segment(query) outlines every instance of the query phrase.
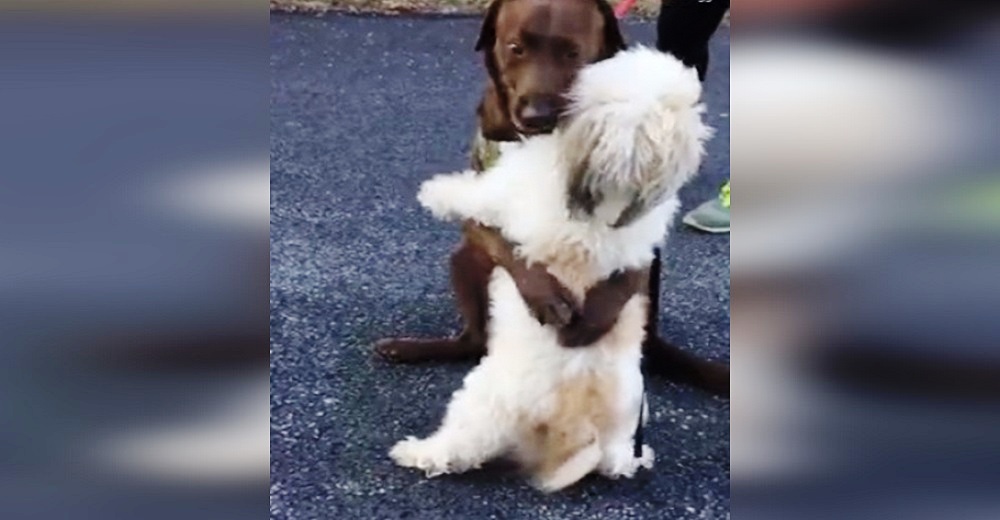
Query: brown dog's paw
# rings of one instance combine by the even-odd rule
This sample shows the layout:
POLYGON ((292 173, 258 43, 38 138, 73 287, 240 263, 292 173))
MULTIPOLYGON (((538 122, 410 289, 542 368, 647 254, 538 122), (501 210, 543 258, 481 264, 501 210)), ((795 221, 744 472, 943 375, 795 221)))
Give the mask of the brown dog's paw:
POLYGON ((714 395, 720 397, 728 399, 730 396, 730 373, 729 366, 719 363, 714 363, 706 372, 704 376, 705 382, 705 388, 714 395))
POLYGON ((563 327, 567 325, 572 321, 574 314, 572 304, 565 299, 555 296, 541 296, 533 298, 525 298, 525 301, 534 317, 543 325, 549 325, 557 327, 563 327))
POLYGON ((485 346, 480 344, 457 338, 429 340, 409 339, 405 338, 385 340, 376 344, 374 349, 377 355, 383 359, 392 363, 408 364, 437 361, 458 361, 480 357, 485 354, 485 346))
POLYGON ((644 364, 648 374, 663 377, 673 382, 688 385, 705 391, 713 395, 724 398, 729 398, 730 388, 730 375, 729 366, 724 363, 702 359, 670 343, 655 335, 651 335, 646 338, 644 349, 644 364))
POLYGON ((394 363, 410 363, 419 360, 421 350, 418 345, 418 341, 403 339, 392 339, 378 342, 374 348, 376 354, 384 360, 394 363))
POLYGON ((578 305, 573 295, 552 275, 541 265, 535 264, 515 280, 521 295, 531 313, 541 324, 554 326, 560 328, 564 327, 570 323, 578 312, 578 305))
POLYGON ((559 342, 563 347, 572 348, 589 346, 594 344, 608 333, 613 325, 609 326, 596 326, 585 321, 584 317, 577 317, 567 326, 558 331, 559 342))

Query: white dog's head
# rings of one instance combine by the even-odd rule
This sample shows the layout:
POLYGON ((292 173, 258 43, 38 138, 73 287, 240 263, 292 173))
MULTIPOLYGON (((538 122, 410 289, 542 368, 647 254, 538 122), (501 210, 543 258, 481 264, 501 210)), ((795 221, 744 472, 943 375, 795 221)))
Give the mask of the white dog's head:
POLYGON ((694 70, 686 67, 676 58, 645 47, 637 47, 583 68, 569 94, 569 110, 559 133, 560 159, 569 173, 570 211, 579 218, 592 218, 601 203, 615 201, 621 208, 608 224, 624 227, 674 195, 698 170, 704 150, 704 144, 713 132, 702 123, 701 85, 694 70))

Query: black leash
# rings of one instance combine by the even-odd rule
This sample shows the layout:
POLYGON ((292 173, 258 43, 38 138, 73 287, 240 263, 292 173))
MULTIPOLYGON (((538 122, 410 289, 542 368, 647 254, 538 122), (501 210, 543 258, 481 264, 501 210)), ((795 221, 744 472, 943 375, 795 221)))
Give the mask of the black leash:
POLYGON ((634 458, 641 458, 643 453, 644 439, 644 423, 647 395, 645 385, 645 370, 642 370, 643 388, 642 393, 642 397, 638 422, 634 436, 634 458))
MULTIPOLYGON (((646 333, 646 342, 659 333, 660 288, 660 282, 662 274, 662 254, 660 248, 655 248, 653 261, 650 266, 649 311, 647 316, 646 333)), ((647 396, 645 380, 647 381, 645 352, 640 364, 640 369, 643 387, 639 419, 634 436, 634 458, 641 458, 644 441, 644 424, 647 396)))
POLYGON ((640 360, 639 365, 639 375, 642 379, 642 400, 639 404, 639 424, 635 425, 635 436, 632 437, 634 443, 632 446, 632 455, 638 459, 642 459, 642 445, 646 443, 645 439, 646 435, 646 405, 646 364, 640 360))

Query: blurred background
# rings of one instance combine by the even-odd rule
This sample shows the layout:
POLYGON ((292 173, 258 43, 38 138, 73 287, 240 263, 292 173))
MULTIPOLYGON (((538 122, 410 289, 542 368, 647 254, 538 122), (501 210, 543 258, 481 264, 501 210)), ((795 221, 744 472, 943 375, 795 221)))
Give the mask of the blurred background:
POLYGON ((268 202, 269 198, 267 20, 263 7, 237 1, 205 2, 139 0, 86 2, 0 2, 0 329, 3 333, 0 370, 0 516, 7 518, 242 518, 263 513, 268 478, 267 369, 268 202))
POLYGON ((795 2, 749 0, 735 5, 732 61, 733 109, 732 164, 738 198, 732 248, 732 459, 734 512, 742 518, 993 518, 1000 509, 995 490, 1000 482, 1000 321, 1000 179, 997 160, 998 20, 988 4, 842 0, 795 2))

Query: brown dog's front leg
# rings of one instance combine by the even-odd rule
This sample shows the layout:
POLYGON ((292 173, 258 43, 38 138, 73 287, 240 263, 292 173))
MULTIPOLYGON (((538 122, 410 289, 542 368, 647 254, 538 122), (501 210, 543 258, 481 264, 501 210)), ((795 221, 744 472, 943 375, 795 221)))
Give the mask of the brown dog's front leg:
POLYGON ((647 325, 646 342, 644 346, 644 360, 649 373, 664 377, 673 382, 690 385, 718 396, 729 397, 729 367, 723 364, 700 359, 676 346, 669 343, 659 337, 660 285, 662 270, 662 260, 661 253, 658 248, 649 275, 649 288, 650 304, 647 325))
POLYGON ((516 255, 514 245, 505 239, 498 230, 480 225, 469 221, 465 227, 466 237, 477 244, 490 255, 494 262, 508 271, 517 286, 520 293, 529 309, 538 321, 544 325, 563 327, 570 323, 578 312, 578 305, 574 296, 550 273, 544 265, 536 263, 530 265, 516 255))
POLYGON ((486 324, 488 317, 488 289, 489 279, 495 265, 489 254, 477 244, 465 240, 451 258, 451 276, 458 307, 464 321, 464 330, 457 338, 421 339, 403 338, 384 341, 376 346, 376 352, 390 361, 404 363, 412 363, 434 361, 456 361, 476 359, 486 354, 486 324))
POLYGON ((469 222, 465 227, 465 240, 451 258, 452 283, 458 306, 465 324, 463 332, 456 338, 428 339, 403 338, 384 341, 376 345, 376 352, 387 360, 402 363, 412 363, 432 361, 454 361, 476 359, 485 355, 489 300, 488 287, 493 270, 499 264, 510 273, 529 308, 542 323, 561 327, 571 322, 576 311, 576 303, 571 294, 542 266, 537 264, 529 266, 516 256, 513 245, 506 241, 498 231, 469 222))
POLYGON ((560 344, 566 347, 583 347, 591 345, 611 331, 623 309, 633 296, 645 290, 649 274, 647 270, 631 270, 633 271, 617 272, 588 290, 582 313, 574 317, 571 323, 559 331, 560 344))
POLYGON ((644 353, 647 370, 651 374, 658 375, 676 383, 692 386, 720 397, 729 397, 730 375, 728 366, 724 364, 701 359, 665 341, 656 335, 647 338, 644 348, 644 353))

